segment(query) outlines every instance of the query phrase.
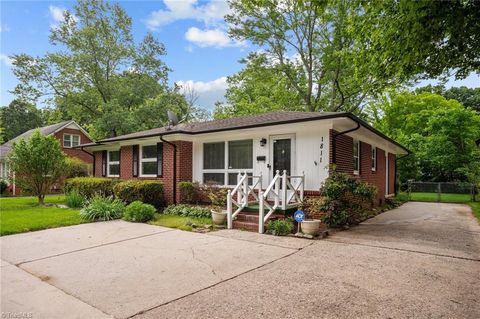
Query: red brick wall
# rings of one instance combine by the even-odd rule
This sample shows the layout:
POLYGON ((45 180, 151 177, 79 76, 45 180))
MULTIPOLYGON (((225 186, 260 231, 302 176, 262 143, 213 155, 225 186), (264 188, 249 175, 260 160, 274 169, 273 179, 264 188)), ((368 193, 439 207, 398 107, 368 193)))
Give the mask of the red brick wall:
POLYGON ((393 194, 395 191, 395 160, 396 156, 393 154, 389 153, 388 157, 389 163, 389 177, 388 194, 393 194))
POLYGON ((78 129, 64 128, 58 132, 53 135, 60 141, 60 143, 63 151, 66 155, 70 157, 74 157, 78 158, 87 163, 93 164, 93 159, 91 155, 84 151, 80 149, 64 148, 63 145, 63 137, 64 133, 80 135, 80 144, 84 144, 92 142, 82 131, 78 129))
MULTIPOLYGON (((384 149, 377 148, 377 167, 375 171, 371 170, 372 161, 371 157, 372 145, 361 141, 360 146, 360 170, 359 175, 355 175, 360 179, 376 186, 378 190, 377 195, 377 204, 383 203, 385 197, 386 175, 386 158, 384 149)), ((353 175, 353 139, 350 137, 345 135, 341 135, 336 138, 336 163, 337 171, 353 175)), ((395 168, 395 155, 390 153, 388 157, 389 163, 389 193, 394 193, 395 168)), ((330 163, 333 163, 333 135, 336 131, 330 130, 330 137, 332 142, 330 144, 330 163)))
MULTIPOLYGON (((173 143, 177 144, 177 174, 176 178, 177 182, 177 190, 176 194, 177 202, 180 202, 180 193, 178 189, 178 182, 183 181, 192 181, 192 143, 185 141, 177 141, 173 143)), ((159 180, 163 181, 164 185, 165 201, 169 204, 173 203, 173 146, 163 142, 163 173, 162 177, 156 178, 137 177, 136 179, 144 179, 159 180)), ((121 147, 120 168, 120 179, 133 179, 132 168, 133 147, 130 145, 121 147)), ((99 177, 102 176, 102 169, 101 165, 102 155, 102 151, 94 152, 95 156, 95 176, 99 177)))

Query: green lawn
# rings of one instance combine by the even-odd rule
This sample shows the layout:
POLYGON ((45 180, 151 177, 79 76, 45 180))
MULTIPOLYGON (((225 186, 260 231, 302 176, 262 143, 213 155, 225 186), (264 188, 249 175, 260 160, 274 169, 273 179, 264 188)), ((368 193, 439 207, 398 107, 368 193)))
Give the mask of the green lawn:
POLYGON ((467 204, 472 208, 473 214, 479 221, 480 223, 480 202, 471 202, 467 204))
POLYGON ((204 225, 208 224, 209 225, 213 224, 212 219, 210 218, 202 218, 186 217, 174 215, 168 215, 156 214, 154 220, 150 221, 149 224, 166 227, 179 229, 188 231, 192 231, 191 223, 198 225, 204 225))
MULTIPOLYGON (((42 207, 37 205, 37 198, 31 197, 21 197, 17 198, 0 198, 0 236, 44 229, 79 224, 84 222, 80 217, 78 209, 61 208, 53 207, 42 207)), ((63 195, 54 195, 45 197, 46 204, 63 204, 65 199, 63 195)))
MULTIPOLYGON (((471 201, 471 196, 468 194, 454 194, 442 193, 440 200, 441 202, 452 203, 462 203, 471 201)), ((414 192, 416 193, 411 193, 410 200, 415 201, 437 202, 439 196, 435 193, 414 192)), ((398 193, 400 194, 396 197, 401 200, 409 200, 408 193, 398 193)))

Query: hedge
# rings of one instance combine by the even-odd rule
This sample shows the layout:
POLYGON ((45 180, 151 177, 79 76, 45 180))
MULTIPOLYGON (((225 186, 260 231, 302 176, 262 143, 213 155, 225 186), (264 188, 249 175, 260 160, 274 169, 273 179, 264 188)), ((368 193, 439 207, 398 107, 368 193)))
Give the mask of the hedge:
POLYGON ((87 198, 91 198, 97 195, 103 196, 105 197, 113 195, 113 185, 119 182, 118 180, 108 179, 110 178, 90 177, 76 177, 65 180, 64 192, 69 193, 72 189, 76 189, 79 193, 83 195, 87 198))
POLYGON ((128 204, 137 201, 153 205, 155 208, 160 209, 164 206, 164 194, 163 183, 159 181, 151 180, 127 180, 125 181, 120 181, 114 185, 113 190, 115 196, 128 204))

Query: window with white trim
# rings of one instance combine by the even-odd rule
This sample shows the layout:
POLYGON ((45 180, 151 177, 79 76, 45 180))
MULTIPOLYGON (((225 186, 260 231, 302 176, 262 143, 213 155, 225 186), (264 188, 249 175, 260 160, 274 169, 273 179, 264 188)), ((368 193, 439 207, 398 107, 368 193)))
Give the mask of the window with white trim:
POLYGON ((354 140, 353 145, 353 162, 354 174, 357 175, 359 174, 360 160, 360 142, 356 140, 354 140))
POLYGON ((372 165, 371 169, 372 171, 376 171, 377 165, 377 149, 376 147, 372 147, 372 152, 371 157, 372 155, 371 161, 372 159, 372 165))
POLYGON ((5 179, 9 178, 8 177, 8 172, 9 174, 8 168, 8 164, 5 162, 0 162, 0 178, 5 179))
MULTIPOLYGON (((224 142, 204 143, 203 146, 203 183, 212 183, 220 185, 236 185, 238 173, 239 171, 244 172, 246 171, 249 176, 253 175, 253 139, 247 140, 237 140, 224 142)), ((252 179, 249 179, 249 183, 251 183, 252 179)))
POLYGON ((80 145, 80 135, 74 134, 64 134, 63 137, 63 147, 69 148, 74 147, 80 145))
POLYGON ((158 157, 157 150, 157 145, 156 144, 152 145, 142 145, 140 149, 140 177, 157 177, 158 170, 157 155, 158 157))
POLYGON ((110 177, 119 177, 120 171, 120 150, 116 150, 118 151, 108 151, 108 158, 107 162, 108 174, 106 174, 110 177))

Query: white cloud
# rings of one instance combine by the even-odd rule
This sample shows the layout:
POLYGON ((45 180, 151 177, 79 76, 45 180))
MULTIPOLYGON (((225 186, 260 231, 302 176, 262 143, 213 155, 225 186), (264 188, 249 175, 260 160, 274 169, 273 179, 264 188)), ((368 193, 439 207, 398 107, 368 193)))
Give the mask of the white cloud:
POLYGON ((0 54, 0 60, 5 66, 10 67, 13 65, 13 59, 12 59, 6 55, 4 54, 0 54))
POLYGON ((215 47, 219 48, 223 47, 242 46, 243 42, 234 41, 223 31, 219 29, 201 30, 195 27, 190 27, 185 34, 185 37, 187 41, 191 42, 200 47, 215 47))
POLYGON ((205 81, 194 81, 190 80, 184 81, 177 81, 176 84, 183 88, 192 88, 200 96, 197 102, 198 106, 200 106, 212 110, 214 106, 216 101, 225 101, 224 97, 225 91, 228 87, 227 81, 227 77, 221 77, 211 81, 203 82, 205 81))
POLYGON ((166 10, 159 10, 151 12, 145 22, 147 26, 150 30, 157 30, 166 25, 178 20, 193 19, 193 20, 202 21, 207 25, 215 25, 219 22, 223 23, 223 18, 229 11, 229 7, 227 1, 212 0, 205 4, 200 5, 197 0, 163 0, 166 7, 166 10))
MULTIPOLYGON (((49 14, 51 18, 53 21, 50 25, 51 28, 57 28, 65 19, 65 12, 68 10, 62 7, 58 7, 50 4, 49 9, 49 14)), ((77 19, 74 15, 73 18, 76 22, 77 19)))

